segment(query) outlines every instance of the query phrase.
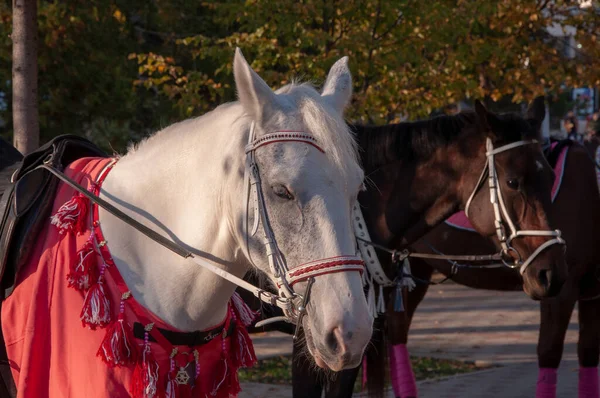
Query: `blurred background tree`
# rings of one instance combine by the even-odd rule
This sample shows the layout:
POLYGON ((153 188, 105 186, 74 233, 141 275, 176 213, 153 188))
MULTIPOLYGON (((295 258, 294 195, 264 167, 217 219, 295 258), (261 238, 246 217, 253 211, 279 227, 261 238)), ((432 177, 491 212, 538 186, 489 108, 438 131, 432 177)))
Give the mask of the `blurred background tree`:
MULTIPOLYGON (((498 0, 479 2, 464 0, 419 1, 349 0, 265 0, 194 2, 184 0, 122 1, 95 0, 39 1, 38 24, 40 35, 39 64, 40 122, 42 141, 61 133, 84 134, 106 148, 123 149, 125 145, 175 120, 202 114, 223 102, 235 99, 231 64, 235 46, 241 47, 246 57, 271 86, 278 87, 295 77, 321 84, 329 67, 339 57, 348 55, 354 78, 355 95, 348 116, 350 120, 380 123, 424 117, 449 104, 471 98, 485 98, 491 107, 506 108, 544 93, 558 96, 570 87, 600 86, 600 68, 594 67, 600 57, 599 7, 580 8, 577 1, 554 0, 498 0), (576 38, 576 48, 566 39, 549 35, 547 26, 570 27, 576 38)), ((0 6, 0 94, 0 117, 6 124, 2 134, 10 135, 10 2, 6 0, 0 6)))

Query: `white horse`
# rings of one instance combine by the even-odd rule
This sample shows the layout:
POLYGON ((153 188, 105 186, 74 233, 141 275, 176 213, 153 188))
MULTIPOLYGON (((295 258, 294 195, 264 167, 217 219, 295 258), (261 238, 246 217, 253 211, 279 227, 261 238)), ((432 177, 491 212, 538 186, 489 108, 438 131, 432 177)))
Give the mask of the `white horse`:
MULTIPOLYGON (((260 223, 269 223, 282 255, 290 271, 311 261, 355 254, 355 243, 351 221, 351 211, 363 182, 363 173, 358 163, 355 143, 344 122, 343 111, 351 97, 351 78, 346 57, 339 60, 330 71, 321 94, 307 84, 290 84, 274 92, 250 67, 238 49, 234 61, 234 73, 239 102, 225 104, 202 116, 172 125, 139 144, 120 159, 102 185, 101 196, 131 216, 184 246, 194 253, 209 259, 220 268, 241 278, 253 265, 278 282, 268 261, 264 229, 252 235, 245 226, 244 218, 248 216, 250 226, 258 215, 252 202, 246 215, 245 148, 254 125, 255 158, 260 175, 260 187, 268 217, 260 223), (285 141, 271 140, 268 145, 260 146, 260 138, 275 132, 300 132, 314 138, 316 144, 303 140, 285 141)), ((100 217, 103 231, 118 269, 137 301, 173 327, 185 331, 205 329, 223 322, 235 285, 190 261, 176 256, 101 208, 100 217)), ((315 277, 303 326, 306 331, 308 349, 319 366, 335 370, 356 367, 371 336, 372 319, 368 311, 359 271, 329 273, 315 277)), ((305 281, 292 286, 301 294, 307 286, 305 281)))

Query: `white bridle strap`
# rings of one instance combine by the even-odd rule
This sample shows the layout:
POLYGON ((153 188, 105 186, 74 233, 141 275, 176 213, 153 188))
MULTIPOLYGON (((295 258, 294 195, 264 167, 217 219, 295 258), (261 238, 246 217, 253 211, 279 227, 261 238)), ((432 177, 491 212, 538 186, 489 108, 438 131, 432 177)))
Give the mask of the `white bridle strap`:
MULTIPOLYGON (((359 240, 357 243, 359 250, 364 261, 370 277, 379 285, 388 287, 395 285, 395 282, 388 278, 381 264, 373 246, 359 240)), ((358 203, 353 206, 353 222, 355 234, 358 237, 366 241, 371 241, 371 238, 359 204, 358 203)))
MULTIPOLYGON (((252 132, 249 143, 245 149, 246 153, 252 152, 262 146, 273 143, 280 142, 302 142, 313 146, 321 152, 325 153, 323 149, 318 144, 316 139, 312 136, 299 131, 280 131, 272 133, 266 134, 258 139, 254 140, 252 132)), ((252 130, 254 130, 254 124, 252 124, 252 130)))
POLYGON ((512 240, 518 237, 531 236, 544 236, 555 237, 541 244, 523 263, 520 258, 514 266, 505 264, 513 268, 520 265, 520 271, 522 275, 527 268, 540 253, 547 248, 555 244, 565 244, 560 231, 528 230, 519 231, 515 225, 506 208, 495 165, 494 155, 506 151, 525 145, 538 143, 536 140, 524 140, 511 143, 494 149, 491 138, 487 138, 486 143, 486 163, 477 183, 465 206, 465 214, 469 217, 469 207, 473 199, 483 183, 486 173, 488 174, 488 183, 490 191, 490 201, 493 207, 496 233, 501 245, 503 253, 507 254, 512 250, 516 251, 510 244, 512 240), (510 235, 506 237, 503 221, 507 223, 510 235))
MULTIPOLYGON (((245 173, 246 187, 245 204, 246 214, 244 218, 245 248, 247 258, 252 262, 249 244, 250 238, 256 234, 261 223, 265 237, 263 241, 265 248, 271 273, 275 280, 278 290, 279 296, 278 300, 285 301, 289 305, 285 308, 279 305, 290 320, 297 316, 293 311, 299 301, 304 298, 293 291, 293 284, 318 276, 335 272, 360 271, 364 270, 364 264, 361 259, 355 256, 345 256, 319 260, 289 269, 285 260, 277 245, 273 230, 270 225, 266 206, 261 187, 261 180, 258 166, 255 159, 255 151, 260 148, 269 144, 285 142, 298 142, 311 145, 321 152, 325 153, 313 136, 299 131, 280 131, 266 134, 255 140, 255 126, 252 122, 247 146, 245 147, 246 159, 246 168, 245 173), (252 200, 254 211, 254 223, 251 231, 248 230, 248 223, 250 204, 252 200)), ((248 290, 248 286, 242 286, 237 279, 234 283, 248 290)), ((259 294, 265 292, 259 290, 259 294)))

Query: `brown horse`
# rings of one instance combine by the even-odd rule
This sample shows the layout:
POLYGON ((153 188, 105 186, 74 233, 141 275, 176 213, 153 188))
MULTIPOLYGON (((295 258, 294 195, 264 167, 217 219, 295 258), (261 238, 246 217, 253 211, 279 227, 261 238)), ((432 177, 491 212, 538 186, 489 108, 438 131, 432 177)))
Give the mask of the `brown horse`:
MULTIPOLYGON (((549 397, 556 396, 556 372, 562 357, 564 337, 575 303, 579 302, 579 333, 578 354, 580 366, 579 381, 579 396, 588 398, 600 396, 598 384, 598 367, 600 351, 600 285, 598 281, 600 260, 600 251, 596 241, 600 234, 600 197, 596 180, 596 168, 585 148, 574 143, 567 154, 561 187, 551 208, 551 217, 568 243, 567 258, 569 272, 567 280, 560 294, 556 297, 541 300, 541 321, 538 345, 538 362, 540 370, 537 386, 537 396, 549 397)), ((449 261, 412 259, 411 263, 414 276, 429 281, 434 270, 441 272, 457 283, 474 288, 498 290, 521 290, 521 280, 517 271, 506 268, 483 268, 455 267, 449 261)), ((436 251, 446 254, 481 254, 493 252, 495 247, 487 240, 474 233, 445 224, 441 224, 413 246, 415 251, 426 252, 436 251)), ((414 312, 428 290, 428 284, 418 284, 415 289, 407 294, 406 311, 402 313, 390 311, 386 314, 387 336, 391 345, 406 345, 409 328, 414 312)), ((409 368, 402 377, 414 377, 409 368)))
MULTIPOLYGON (((515 115, 497 115, 490 113, 477 101, 475 113, 467 112, 454 116, 444 116, 424 121, 377 127, 355 127, 357 139, 362 150, 363 165, 369 180, 369 188, 358 197, 372 240, 376 243, 399 249, 406 247, 455 212, 471 203, 471 219, 480 233, 485 236, 496 234, 494 213, 490 204, 490 191, 480 184, 486 158, 486 141, 490 141, 495 149, 509 144, 538 138, 541 121, 544 117, 543 101, 536 100, 530 109, 527 120, 515 115)), ((499 176, 499 183, 509 216, 516 221, 516 229, 549 230, 546 212, 550 205, 550 192, 553 176, 538 144, 517 145, 512 149, 498 154, 495 161, 499 176)), ((523 274, 525 291, 533 298, 537 299, 554 295, 559 291, 566 274, 563 249, 557 244, 541 252, 523 274)), ((307 372, 303 380, 316 380, 308 367, 299 370, 300 361, 293 361, 296 368, 294 396, 301 397, 317 396, 321 386, 297 381, 302 380, 301 371, 307 372)), ((514 246, 525 260, 549 239, 538 236, 526 236, 514 240, 514 246)), ((377 379, 377 372, 369 372, 370 384, 382 386, 382 381, 377 379)), ((380 258, 383 265, 391 269, 390 258, 380 258)), ((331 396, 337 396, 337 391, 330 391, 331 396)))

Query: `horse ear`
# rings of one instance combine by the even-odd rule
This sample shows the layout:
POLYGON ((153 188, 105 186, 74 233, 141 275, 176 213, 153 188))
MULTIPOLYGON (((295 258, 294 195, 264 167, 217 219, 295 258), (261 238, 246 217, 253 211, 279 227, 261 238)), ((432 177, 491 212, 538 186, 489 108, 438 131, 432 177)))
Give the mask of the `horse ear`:
POLYGON ((259 124, 269 116, 278 106, 278 100, 277 96, 261 77, 252 69, 244 57, 240 49, 236 48, 233 65, 234 76, 238 97, 245 111, 259 124))
POLYGON ((490 119, 491 114, 488 111, 484 105, 479 99, 475 100, 475 111, 478 118, 482 126, 488 133, 491 132, 490 119))
POLYGON ((528 120, 532 125, 536 131, 539 130, 542 124, 545 117, 545 105, 543 96, 537 96, 529 106, 527 112, 527 116, 526 116, 528 120))
POLYGON ((331 68, 322 90, 322 97, 332 105, 339 113, 343 114, 345 108, 350 101, 352 94, 352 80, 351 73, 348 67, 348 57, 346 56, 337 61, 331 68))

